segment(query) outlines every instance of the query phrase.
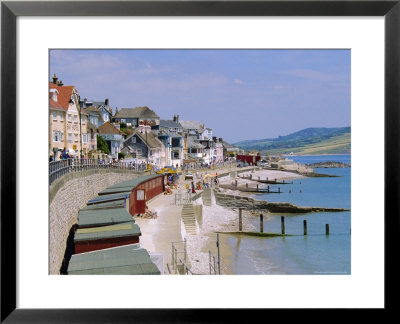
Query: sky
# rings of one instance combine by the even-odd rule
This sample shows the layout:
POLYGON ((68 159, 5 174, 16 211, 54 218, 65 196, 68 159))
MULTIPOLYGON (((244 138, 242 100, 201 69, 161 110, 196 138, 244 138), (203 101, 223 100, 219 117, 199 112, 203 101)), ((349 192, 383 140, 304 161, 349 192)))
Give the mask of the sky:
POLYGON ((179 120, 196 120, 213 129, 213 136, 221 137, 231 144, 243 140, 271 138, 289 134, 310 127, 343 127, 350 126, 351 114, 350 108, 351 98, 351 50, 268 50, 254 49, 250 50, 234 49, 232 50, 50 50, 49 82, 54 74, 66 85, 74 85, 82 99, 100 101, 108 98, 113 109, 130 108, 147 106, 153 110, 163 119, 172 119, 174 115, 179 115, 179 120))

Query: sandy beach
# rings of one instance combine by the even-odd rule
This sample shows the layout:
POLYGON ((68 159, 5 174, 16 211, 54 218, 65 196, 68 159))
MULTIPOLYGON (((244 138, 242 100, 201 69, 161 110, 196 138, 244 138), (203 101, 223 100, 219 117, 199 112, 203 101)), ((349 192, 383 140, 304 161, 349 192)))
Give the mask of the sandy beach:
MULTIPOLYGON (((169 274, 166 264, 171 263, 172 255, 171 242, 181 242, 186 238, 187 244, 188 262, 194 274, 209 274, 210 270, 209 261, 209 250, 217 257, 217 232, 231 231, 238 230, 238 209, 227 208, 215 204, 215 199, 212 199, 211 206, 204 205, 201 196, 192 203, 196 211, 202 210, 202 212, 196 212, 197 235, 187 233, 181 219, 182 205, 175 205, 175 194, 179 192, 185 194, 185 184, 192 182, 180 177, 178 188, 173 190, 173 194, 169 195, 161 194, 147 203, 150 210, 157 213, 157 218, 153 219, 135 217, 136 223, 140 226, 142 234, 139 241, 145 249, 152 253, 162 253, 164 257, 164 274, 169 274)), ((296 179, 303 176, 288 172, 262 169, 262 170, 251 170, 241 173, 240 176, 251 175, 255 177, 283 180, 296 179)), ((221 274, 232 274, 230 267, 230 248, 227 242, 227 235, 220 234, 221 274)), ((254 181, 238 178, 232 178, 228 175, 219 178, 220 184, 230 183, 236 179, 239 184, 254 183, 254 181)), ((245 220, 254 217, 249 211, 243 211, 243 231, 250 231, 257 230, 245 220)), ((247 195, 251 194, 222 188, 223 192, 239 195, 247 195)), ((219 175, 231 170, 217 170, 219 175)), ((204 175, 207 171, 201 171, 198 176, 204 175)), ((184 246, 180 243, 177 243, 176 246, 184 246)), ((215 172, 208 170, 208 174, 215 172)), ((238 168, 239 171, 244 171, 238 168)))

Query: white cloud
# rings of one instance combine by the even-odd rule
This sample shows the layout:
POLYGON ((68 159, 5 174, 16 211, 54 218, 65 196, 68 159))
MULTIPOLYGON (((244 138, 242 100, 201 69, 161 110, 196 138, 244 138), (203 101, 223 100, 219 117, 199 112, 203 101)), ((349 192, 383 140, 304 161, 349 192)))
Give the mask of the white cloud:
POLYGON ((237 84, 243 84, 243 81, 239 79, 234 79, 234 81, 233 82, 237 84))

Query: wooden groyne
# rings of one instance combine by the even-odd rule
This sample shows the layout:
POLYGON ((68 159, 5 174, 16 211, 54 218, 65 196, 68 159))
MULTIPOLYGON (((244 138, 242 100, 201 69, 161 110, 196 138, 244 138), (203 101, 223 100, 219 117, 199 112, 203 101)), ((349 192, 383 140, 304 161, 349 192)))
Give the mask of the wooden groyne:
POLYGON ((284 180, 282 181, 277 181, 277 179, 276 178, 272 180, 267 177, 266 179, 261 179, 260 177, 256 178, 251 175, 249 176, 241 176, 243 177, 238 176, 239 178, 253 181, 261 183, 270 184, 293 184, 293 181, 289 182, 284 180))
POLYGON ((225 189, 235 190, 243 192, 260 193, 282 193, 279 187, 278 190, 275 191, 270 189, 269 186, 266 188, 262 188, 257 185, 256 187, 251 187, 247 184, 243 186, 239 186, 236 184, 219 184, 219 187, 225 189))
POLYGON ((340 177, 342 176, 326 174, 321 173, 309 172, 300 172, 296 170, 284 169, 274 168, 266 167, 262 167, 262 169, 269 170, 278 171, 282 171, 297 174, 306 177, 340 177))
POLYGON ((273 213, 299 213, 322 212, 337 212, 350 211, 350 209, 337 208, 315 207, 306 207, 294 205, 290 203, 282 202, 271 202, 260 200, 256 200, 250 197, 245 197, 237 195, 230 195, 215 191, 216 204, 226 207, 235 208, 242 208, 246 210, 264 210, 273 213))

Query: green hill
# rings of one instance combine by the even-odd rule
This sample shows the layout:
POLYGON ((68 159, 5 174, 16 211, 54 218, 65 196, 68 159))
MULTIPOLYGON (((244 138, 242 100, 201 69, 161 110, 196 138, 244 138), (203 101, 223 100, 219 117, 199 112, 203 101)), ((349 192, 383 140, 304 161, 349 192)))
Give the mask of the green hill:
POLYGON ((272 139, 250 140, 243 141, 232 144, 245 150, 255 150, 263 152, 267 152, 273 154, 282 153, 287 154, 291 152, 298 154, 349 154, 351 150, 351 127, 343 127, 341 128, 309 128, 287 135, 272 139))

